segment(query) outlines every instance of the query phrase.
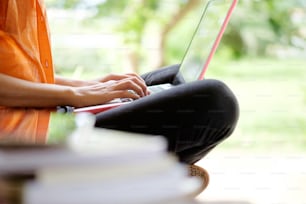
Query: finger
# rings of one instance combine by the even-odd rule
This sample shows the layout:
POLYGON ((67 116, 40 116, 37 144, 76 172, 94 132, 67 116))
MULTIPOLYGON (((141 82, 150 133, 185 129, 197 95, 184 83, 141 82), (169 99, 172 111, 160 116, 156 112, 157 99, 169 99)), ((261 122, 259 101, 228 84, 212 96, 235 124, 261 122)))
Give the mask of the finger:
POLYGON ((135 91, 131 90, 126 90, 125 93, 127 96, 126 98, 139 99, 140 97, 135 91))
POLYGON ((143 90, 145 94, 146 95, 150 95, 150 93, 147 87, 145 80, 143 78, 136 74, 127 74, 129 75, 137 78, 141 83, 142 84, 138 84, 143 88, 143 90))
POLYGON ((137 85, 141 87, 144 94, 144 96, 148 95, 148 89, 143 79, 139 78, 138 76, 134 76, 133 74, 129 75, 131 77, 123 80, 131 80, 136 83, 137 83, 137 85))
POLYGON ((111 93, 111 97, 112 99, 110 100, 117 98, 130 98, 135 100, 140 98, 140 96, 133 91, 131 90, 116 90, 118 91, 114 91, 111 93))
POLYGON ((113 80, 117 80, 116 81, 132 77, 136 77, 140 80, 144 80, 138 75, 133 73, 128 73, 130 74, 110 74, 102 79, 105 81, 113 80))
POLYGON ((97 81, 103 82, 114 81, 116 81, 121 80, 126 78, 129 77, 125 75, 111 74, 109 75, 108 75, 97 81))
POLYGON ((141 97, 145 96, 145 92, 143 92, 143 90, 141 86, 138 86, 140 85, 136 83, 132 80, 122 80, 118 82, 117 83, 115 87, 114 88, 113 86, 114 90, 131 90, 135 92, 135 93, 141 97))
POLYGON ((115 74, 111 74, 107 76, 103 79, 104 83, 113 82, 111 83, 115 82, 127 80, 131 80, 138 84, 142 89, 142 92, 145 94, 140 96, 150 95, 149 94, 145 81, 138 75, 133 73, 129 73, 131 74, 119 75, 115 74))
POLYGON ((143 78, 137 74, 133 73, 128 73, 130 74, 126 74, 126 75, 134 77, 136 77, 145 84, 146 84, 143 78))

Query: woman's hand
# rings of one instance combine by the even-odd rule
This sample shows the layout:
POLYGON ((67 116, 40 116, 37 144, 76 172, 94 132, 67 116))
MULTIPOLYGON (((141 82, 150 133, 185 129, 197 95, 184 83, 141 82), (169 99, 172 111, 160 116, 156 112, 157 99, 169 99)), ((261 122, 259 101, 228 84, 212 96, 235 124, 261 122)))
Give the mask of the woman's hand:
POLYGON ((101 83, 112 81, 130 80, 132 80, 136 83, 142 88, 144 95, 149 95, 149 91, 148 90, 145 82, 139 75, 131 73, 132 74, 117 75, 119 74, 111 74, 94 81, 103 82, 101 83))
POLYGON ((81 107, 106 103, 116 98, 127 98, 136 99, 140 98, 149 94, 146 86, 144 80, 135 74, 117 75, 112 74, 95 81, 96 83, 92 85, 76 87, 73 88, 74 92, 74 96, 71 102, 75 107, 81 107))

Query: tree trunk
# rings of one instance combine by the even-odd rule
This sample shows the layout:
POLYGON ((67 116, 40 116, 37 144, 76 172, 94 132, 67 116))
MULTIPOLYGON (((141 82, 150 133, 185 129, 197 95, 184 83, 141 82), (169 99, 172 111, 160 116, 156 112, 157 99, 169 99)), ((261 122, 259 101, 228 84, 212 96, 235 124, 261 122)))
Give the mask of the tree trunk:
POLYGON ((126 54, 126 59, 127 63, 125 69, 126 72, 133 73, 139 73, 139 53, 134 49, 129 49, 126 54))
POLYGON ((157 58, 154 67, 159 68, 165 65, 165 56, 166 44, 167 38, 169 34, 183 19, 189 12, 197 6, 198 6, 201 1, 199 0, 189 0, 186 4, 179 9, 178 12, 173 15, 168 24, 166 24, 164 28, 162 30, 159 37, 159 45, 158 49, 159 49, 157 58))

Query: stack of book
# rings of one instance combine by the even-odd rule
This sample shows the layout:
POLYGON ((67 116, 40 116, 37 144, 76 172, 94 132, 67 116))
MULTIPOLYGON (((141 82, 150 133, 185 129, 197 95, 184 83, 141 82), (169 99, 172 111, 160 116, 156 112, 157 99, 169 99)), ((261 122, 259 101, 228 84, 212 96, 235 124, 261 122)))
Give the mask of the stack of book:
POLYGON ((2 144, 0 148, 0 204, 96 204, 100 203, 115 204, 119 203, 144 204, 189 202, 188 196, 201 184, 194 178, 189 178, 186 166, 178 162, 177 158, 166 151, 167 143, 164 137, 144 135, 138 135, 125 132, 102 129, 96 129, 88 125, 80 125, 64 144, 39 145, 11 144, 2 144))

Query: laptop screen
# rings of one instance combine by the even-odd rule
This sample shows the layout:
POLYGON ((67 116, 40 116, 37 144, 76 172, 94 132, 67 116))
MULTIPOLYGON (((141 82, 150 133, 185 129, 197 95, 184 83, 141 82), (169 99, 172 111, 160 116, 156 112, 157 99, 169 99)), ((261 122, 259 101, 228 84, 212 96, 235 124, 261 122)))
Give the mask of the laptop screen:
POLYGON ((180 70, 182 75, 186 82, 194 81, 199 79, 203 79, 206 71, 211 59, 213 56, 225 29, 227 25, 233 10, 237 3, 237 0, 209 0, 204 8, 201 12, 200 20, 196 28, 181 64, 180 70))

